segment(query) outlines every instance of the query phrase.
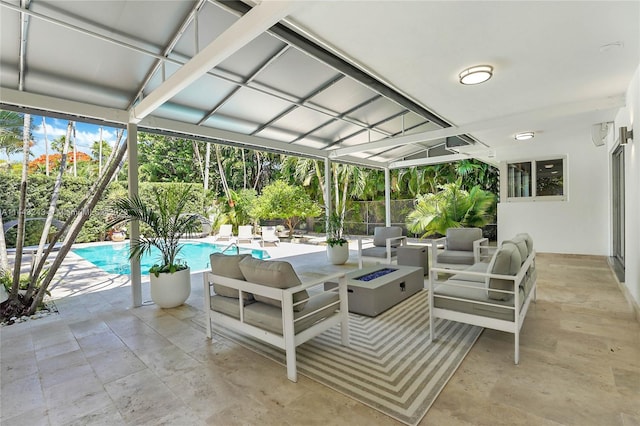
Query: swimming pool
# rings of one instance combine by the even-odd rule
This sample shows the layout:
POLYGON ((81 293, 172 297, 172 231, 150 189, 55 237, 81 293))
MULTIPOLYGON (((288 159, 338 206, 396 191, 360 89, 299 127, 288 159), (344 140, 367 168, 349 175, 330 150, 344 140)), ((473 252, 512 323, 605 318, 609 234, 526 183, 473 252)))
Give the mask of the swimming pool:
MULTIPOLYGON (((73 252, 106 272, 116 274, 130 274, 130 266, 128 258, 129 252, 129 243, 123 243, 121 244, 104 244, 72 249, 73 252)), ((213 253, 219 253, 228 245, 223 245, 201 242, 189 241, 184 243, 184 247, 178 256, 178 260, 185 260, 192 271, 200 271, 209 269, 209 255, 213 253)), ((147 275, 150 267, 159 262, 160 258, 160 253, 155 247, 150 255, 145 255, 141 260, 141 271, 143 275, 147 275)), ((251 254, 254 258, 261 259, 268 259, 269 255, 265 250, 245 248, 239 248, 241 254, 251 254)), ((231 255, 236 253, 235 249, 231 249, 226 252, 231 255)))

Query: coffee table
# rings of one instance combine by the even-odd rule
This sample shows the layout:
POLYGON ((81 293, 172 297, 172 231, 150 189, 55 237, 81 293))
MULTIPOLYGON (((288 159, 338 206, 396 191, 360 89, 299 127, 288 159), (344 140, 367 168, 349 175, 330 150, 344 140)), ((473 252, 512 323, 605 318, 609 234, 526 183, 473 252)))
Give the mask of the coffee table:
MULTIPOLYGON (((424 288, 423 267, 417 267, 394 265, 373 265, 347 273, 348 296, 349 312, 374 317, 418 292, 424 288), (376 273, 387 268, 392 270, 384 275, 376 277, 368 281, 358 279, 369 274, 376 273)), ((326 282, 325 289, 335 288, 338 283, 326 282)))

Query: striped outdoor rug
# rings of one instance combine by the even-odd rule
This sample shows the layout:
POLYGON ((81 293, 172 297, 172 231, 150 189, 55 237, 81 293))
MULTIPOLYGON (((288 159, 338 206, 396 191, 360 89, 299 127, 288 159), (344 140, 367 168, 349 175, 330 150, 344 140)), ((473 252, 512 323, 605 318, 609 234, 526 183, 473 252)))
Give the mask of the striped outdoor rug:
MULTIPOLYGON (((340 346, 340 330, 337 326, 297 348, 298 373, 308 377, 408 425, 415 425, 421 420, 480 335, 483 328, 437 319, 436 327, 438 339, 429 344, 428 292, 424 290, 374 318, 350 314, 350 348, 340 346)), ((214 331, 239 343, 284 365, 286 356, 283 351, 241 334, 214 326, 214 331)), ((202 318, 193 319, 202 327, 202 318)))

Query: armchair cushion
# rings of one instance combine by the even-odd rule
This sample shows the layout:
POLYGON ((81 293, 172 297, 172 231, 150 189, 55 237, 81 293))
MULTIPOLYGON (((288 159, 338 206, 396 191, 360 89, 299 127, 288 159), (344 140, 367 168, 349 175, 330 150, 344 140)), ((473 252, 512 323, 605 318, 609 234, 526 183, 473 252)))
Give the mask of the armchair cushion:
MULTIPOLYGON (((234 279, 245 280, 244 276, 238 264, 246 257, 252 257, 248 254, 234 255, 225 255, 221 253, 214 253, 210 255, 210 263, 212 272, 215 274, 234 279)), ((217 295, 238 299, 239 297, 239 291, 235 289, 219 284, 213 283, 214 290, 217 295)), ((243 293, 243 299, 248 300, 253 300, 252 294, 248 293, 243 293)))
MULTIPOLYGON (((367 257, 371 257, 386 258, 387 254, 386 247, 373 246, 375 247, 370 247, 362 250, 362 255, 367 257)), ((391 256, 394 257, 397 255, 397 249, 392 247, 391 250, 391 256)))
MULTIPOLYGON (((245 280, 254 283, 280 289, 284 289, 301 285, 301 282, 290 263, 283 261, 265 261, 247 257, 239 263, 239 267, 243 274, 245 280)), ((281 301, 255 294, 254 298, 258 301, 272 305, 281 308, 281 301)), ((293 295, 293 304, 310 298, 305 289, 293 295)), ((303 310, 306 303, 301 303, 294 306, 294 311, 298 312, 303 310)))
MULTIPOLYGON (((377 247, 386 247, 386 240, 389 238, 402 237, 402 228, 398 226, 391 226, 389 227, 374 227, 374 233, 373 244, 377 247)), ((394 247, 398 246, 402 243, 399 240, 391 243, 394 247)))
POLYGON ((473 251, 451 250, 445 250, 445 251, 437 255, 437 259, 438 263, 442 263, 460 265, 470 265, 474 264, 475 257, 473 251))
MULTIPOLYGON (((497 250, 492 259, 488 270, 491 274, 506 275, 516 276, 519 271, 522 264, 520 252, 515 244, 506 242, 497 250)), ((495 278, 488 278, 487 287, 490 289, 514 291, 514 281, 495 278)), ((488 291, 488 298, 495 300, 508 300, 512 295, 508 293, 488 291)))
POLYGON ((448 228, 446 234, 446 249, 456 251, 468 251, 473 252, 473 243, 474 241, 482 238, 482 230, 479 228, 448 228))

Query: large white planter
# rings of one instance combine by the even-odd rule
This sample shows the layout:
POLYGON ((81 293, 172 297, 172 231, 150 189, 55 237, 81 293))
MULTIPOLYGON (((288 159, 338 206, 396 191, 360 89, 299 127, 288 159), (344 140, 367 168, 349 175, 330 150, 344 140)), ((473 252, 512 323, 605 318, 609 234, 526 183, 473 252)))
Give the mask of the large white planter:
POLYGON ((327 246, 327 257, 330 263, 337 265, 345 264, 349 257, 349 250, 348 243, 341 245, 327 246))
POLYGON ((162 308, 173 308, 181 305, 187 300, 190 295, 191 288, 190 277, 190 268, 173 273, 161 273, 157 278, 154 274, 150 274, 150 286, 151 298, 155 304, 162 308))

